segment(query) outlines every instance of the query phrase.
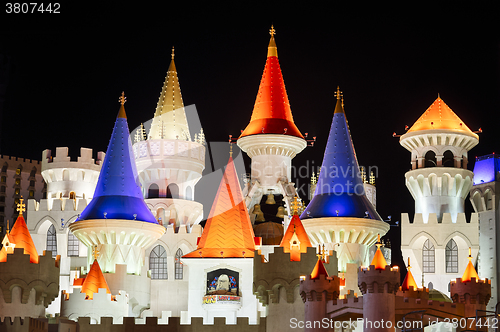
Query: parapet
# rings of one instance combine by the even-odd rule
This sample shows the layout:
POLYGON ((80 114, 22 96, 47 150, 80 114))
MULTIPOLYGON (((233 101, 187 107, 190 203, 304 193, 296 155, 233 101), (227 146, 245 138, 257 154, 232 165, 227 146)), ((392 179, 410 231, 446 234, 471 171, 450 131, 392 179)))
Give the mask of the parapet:
POLYGON ((391 268, 389 265, 386 265, 384 270, 379 269, 375 269, 375 265, 371 265, 367 268, 361 267, 358 273, 358 286, 364 296, 368 293, 391 293, 395 294, 399 287, 400 279, 400 273, 398 268, 396 267, 391 268))
POLYGON ((322 300, 328 301, 339 298, 340 293, 340 279, 337 275, 329 277, 323 274, 318 275, 317 279, 312 279, 310 273, 304 279, 300 281, 300 294, 303 302, 321 301, 322 300))
MULTIPOLYGON (((401 221, 403 226, 409 225, 410 227, 414 225, 422 225, 426 224, 429 225, 452 224, 453 222, 452 217, 450 213, 443 213, 442 221, 438 222, 436 213, 429 213, 427 223, 425 223, 422 213, 415 213, 414 217, 413 222, 410 221, 408 213, 402 213, 401 217, 401 221)), ((477 213, 472 213, 469 223, 466 219, 465 213, 458 213, 455 224, 459 225, 470 224, 478 224, 478 217, 477 213)), ((442 226, 445 227, 450 227, 448 226, 442 226)))
POLYGON ((52 151, 49 149, 44 150, 42 153, 42 170, 57 168, 78 168, 89 169, 99 171, 105 156, 105 153, 101 151, 97 153, 97 160, 92 159, 92 149, 82 147, 80 150, 80 157, 77 158, 77 161, 71 161, 68 155, 68 147, 57 147, 56 152, 54 156, 52 156, 52 151))
POLYGON ((470 281, 462 282, 462 278, 458 278, 450 282, 450 291, 451 297, 454 303, 481 304, 486 305, 489 301, 491 297, 491 280, 487 279, 481 279, 477 280, 474 276, 470 281))

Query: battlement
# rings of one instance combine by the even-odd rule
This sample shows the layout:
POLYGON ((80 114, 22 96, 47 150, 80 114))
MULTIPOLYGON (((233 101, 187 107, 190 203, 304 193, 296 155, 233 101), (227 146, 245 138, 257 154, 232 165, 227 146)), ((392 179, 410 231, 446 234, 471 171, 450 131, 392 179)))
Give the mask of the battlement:
MULTIPOLYGON (((436 213, 429 213, 427 222, 424 222, 424 219, 422 213, 415 213, 414 218, 412 222, 410 221, 408 213, 402 213, 401 217, 401 221, 403 226, 416 227, 420 227, 420 225, 428 224, 430 225, 451 224, 478 224, 478 213, 472 213, 469 223, 466 219, 465 213, 458 213, 455 223, 452 221, 452 217, 450 213, 443 213, 442 221, 438 222, 436 213)), ((445 227, 450 227, 448 226, 442 226, 445 227)))
POLYGON ((487 279, 480 279, 478 280, 474 277, 469 281, 462 282, 462 278, 458 278, 450 282, 450 292, 453 302, 458 303, 470 303, 487 304, 491 297, 491 280, 487 279))
POLYGON ((327 301, 338 298, 340 293, 340 281, 339 277, 335 276, 328 277, 323 274, 318 275, 318 278, 312 279, 309 273, 305 278, 300 281, 300 294, 303 302, 320 301, 324 298, 327 301))
POLYGON ((77 161, 72 161, 68 154, 68 147, 57 147, 56 151, 54 156, 52 156, 52 151, 49 149, 44 150, 42 153, 42 170, 53 168, 86 168, 96 170, 100 170, 100 168, 105 156, 105 152, 99 151, 97 154, 97 160, 92 159, 92 149, 86 148, 80 148, 80 157, 77 158, 77 161))
POLYGON ((428 300, 429 298, 429 291, 426 287, 420 288, 416 288, 416 290, 413 286, 409 286, 409 290, 403 290, 400 286, 396 294, 398 296, 400 296, 406 298, 416 298, 424 300, 428 300))
POLYGON ((363 306, 363 297, 351 296, 351 297, 342 298, 332 300, 327 302, 327 306, 326 310, 330 316, 337 316, 336 312, 342 311, 343 312, 347 310, 350 312, 356 312, 362 314, 363 306))
POLYGON ((266 332, 266 318, 261 316, 259 324, 254 325, 249 323, 248 317, 237 317, 237 323, 233 325, 227 325, 224 317, 214 317, 214 324, 203 324, 203 317, 192 317, 190 324, 181 324, 181 317, 169 317, 167 324, 162 324, 160 318, 156 317, 146 317, 145 324, 138 324, 133 317, 123 317, 123 324, 113 324, 113 317, 102 317, 100 323, 96 324, 91 324, 90 317, 80 317, 78 320, 80 332, 107 332, 111 331, 118 332, 129 332, 127 331, 142 332, 162 331, 169 332, 195 332, 199 331, 212 332, 238 332, 242 331, 255 332, 266 332))
POLYGON ((463 311, 464 309, 462 305, 455 303, 441 301, 437 301, 420 298, 410 297, 406 297, 396 296, 395 301, 396 315, 403 314, 413 311, 422 310, 426 310, 426 314, 428 313, 432 315, 443 317, 463 317, 463 311))
POLYGON ((370 265, 370 267, 361 267, 358 273, 358 285, 363 295, 370 293, 393 293, 395 294, 399 287, 400 279, 400 273, 398 268, 396 267, 391 268, 389 265, 386 265, 384 270, 379 269, 375 269, 375 265, 370 265))
POLYGON ((4 300, 7 304, 12 302, 12 292, 14 287, 19 287, 23 290, 22 295, 21 303, 25 304, 28 303, 31 290, 35 288, 36 292, 35 304, 42 304, 46 307, 53 301, 58 294, 59 288, 59 276, 60 270, 59 265, 60 255, 54 260, 50 251, 44 251, 43 255, 39 255, 39 263, 30 263, 30 254, 24 254, 24 248, 14 248, 14 254, 8 254, 6 262, 0 262, 0 269, 2 272, 0 275, 0 289, 3 295, 4 300))
POLYGON ((33 199, 28 199, 27 209, 28 213, 26 214, 31 218, 30 211, 35 212, 45 213, 51 211, 58 211, 79 212, 83 211, 88 204, 87 199, 78 198, 76 199, 71 199, 63 197, 59 199, 41 199, 39 203, 33 199))
MULTIPOLYGON (((31 171, 32 167, 40 165, 40 161, 36 160, 33 160, 25 158, 14 157, 12 156, 0 155, 0 161, 3 165, 6 162, 9 166, 10 169, 16 169, 20 163, 23 167, 23 170, 31 171)), ((38 166, 37 169, 39 169, 38 166)))

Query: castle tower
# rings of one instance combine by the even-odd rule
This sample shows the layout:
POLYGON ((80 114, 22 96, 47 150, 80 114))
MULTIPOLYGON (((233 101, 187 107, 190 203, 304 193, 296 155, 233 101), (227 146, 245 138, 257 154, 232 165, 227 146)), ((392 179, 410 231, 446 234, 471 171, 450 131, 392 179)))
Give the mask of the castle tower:
POLYGON ((293 215, 289 225, 284 235, 280 244, 280 247, 283 247, 283 253, 290 253, 290 261, 301 261, 301 254, 305 254, 312 245, 301 221, 298 214, 298 210, 299 204, 296 195, 292 203, 293 215))
POLYGON ((340 292, 340 279, 336 276, 330 277, 323 263, 323 259, 322 255, 318 255, 318 260, 312 272, 303 279, 300 283, 300 294, 305 306, 304 308, 305 312, 304 322, 306 322, 304 332, 320 331, 325 330, 320 326, 315 326, 313 322, 321 322, 326 316, 326 303, 331 300, 338 299, 340 292))
MULTIPOLYGON (((251 159, 251 181, 245 188, 243 193, 248 210, 252 210, 255 204, 259 204, 263 195, 273 194, 282 195, 288 209, 287 215, 291 215, 290 203, 296 193, 294 185, 291 181, 291 160, 306 147, 307 142, 294 123, 290 106, 278 58, 274 35, 276 30, 272 27, 270 31, 271 37, 268 48, 267 59, 254 106, 250 122, 237 140, 237 144, 251 159)), ((285 229, 289 221, 285 220, 285 229)))
POLYGON ((191 140, 189 129, 174 60, 174 54, 172 49, 172 58, 159 99, 147 140, 143 140, 140 133, 133 146, 134 155, 140 181, 146 203, 160 223, 166 226, 171 223, 174 227, 198 224, 203 218, 203 207, 201 203, 194 201, 195 185, 200 179, 205 166, 205 151, 203 133, 196 140, 191 140))
POLYGON ((377 243, 377 250, 369 268, 359 268, 358 279, 359 288, 363 295, 363 324, 364 330, 369 332, 374 331, 394 331, 395 327, 395 301, 396 293, 399 287, 400 275, 398 268, 391 268, 386 262, 380 249, 381 244, 379 240, 377 243))
POLYGON ((320 172, 317 182, 314 197, 301 215, 302 222, 313 245, 324 244, 329 251, 336 249, 339 266, 339 271, 345 273, 346 282, 352 282, 352 284, 346 284, 346 290, 357 290, 357 267, 369 265, 369 248, 377 241, 377 234, 385 235, 389 229, 389 225, 383 221, 365 195, 364 187, 348 126, 339 89, 337 89, 337 102, 320 172), (353 268, 348 268, 348 264, 355 264, 353 268))
POLYGON ((250 324, 256 324, 258 315, 257 310, 258 301, 253 293, 253 272, 254 252, 256 244, 260 245, 260 238, 255 238, 247 209, 243 199, 236 171, 232 157, 230 157, 204 229, 196 250, 182 257, 182 262, 189 267, 189 278, 188 311, 180 314, 187 318, 196 317, 204 317, 204 324, 213 324, 214 317, 226 317, 226 324, 236 324, 237 317, 248 317, 250 324))
POLYGON ((105 272, 115 272, 115 264, 127 264, 127 272, 133 274, 140 274, 144 261, 145 249, 160 237, 165 231, 164 227, 160 226, 144 202, 141 190, 137 182, 135 165, 131 158, 131 144, 126 115, 124 107, 125 98, 122 93, 121 104, 96 188, 94 198, 81 214, 77 221, 68 226, 74 235, 88 247, 88 266, 92 264, 92 250, 96 245, 101 254, 98 262, 105 272))
POLYGON ((400 144, 411 152, 411 161, 412 169, 405 174, 406 185, 415 201, 415 217, 411 224, 407 213, 402 215, 401 230, 402 237, 401 246, 403 256, 410 257, 413 263, 413 273, 417 280, 425 279, 426 286, 446 293, 449 289, 449 280, 460 276, 459 272, 466 267, 468 247, 472 247, 473 254, 477 255, 479 247, 479 234, 477 214, 472 213, 470 222, 466 222, 464 211, 464 201, 472 186, 473 173, 467 169, 468 151, 478 143, 478 136, 467 127, 439 96, 406 133, 400 137, 400 144))
POLYGON ((478 257, 478 273, 491 281, 491 299, 487 307, 488 310, 494 311, 496 303, 500 297, 497 281, 499 277, 499 267, 500 248, 497 244, 497 236, 492 236, 492 234, 497 234, 500 217, 499 210, 499 202, 500 196, 495 195, 500 189, 500 179, 498 175, 500 171, 500 157, 493 154, 476 158, 473 171, 474 173, 474 183, 470 193, 470 200, 479 220, 479 245, 480 249, 478 257))
MULTIPOLYGON (((450 289, 451 297, 454 303, 463 303, 465 307, 464 316, 474 318, 474 320, 470 321, 471 325, 467 325, 469 330, 475 330, 477 322, 475 319, 477 309, 480 317, 483 315, 491 296, 491 284, 489 279, 480 279, 472 263, 472 257, 469 248, 469 261, 462 277, 451 281, 450 289)), ((487 331, 489 326, 486 326, 486 318, 478 318, 481 322, 481 325, 477 327, 479 331, 487 331)))
POLYGON ((128 298, 123 290, 116 296, 111 295, 111 292, 97 260, 98 252, 96 249, 94 255, 94 261, 87 275, 83 279, 80 292, 67 293, 66 291, 62 291, 61 316, 77 321, 78 317, 90 317, 93 323, 100 324, 100 317, 113 317, 114 324, 121 324, 124 318, 128 313, 128 298))
POLYGON ((22 198, 17 210, 19 214, 11 231, 6 233, 0 251, 0 321, 4 321, 6 317, 32 317, 36 318, 45 316, 45 310, 58 294, 59 288, 59 257, 54 260, 50 254, 38 256, 36 249, 23 216, 24 206, 22 198))

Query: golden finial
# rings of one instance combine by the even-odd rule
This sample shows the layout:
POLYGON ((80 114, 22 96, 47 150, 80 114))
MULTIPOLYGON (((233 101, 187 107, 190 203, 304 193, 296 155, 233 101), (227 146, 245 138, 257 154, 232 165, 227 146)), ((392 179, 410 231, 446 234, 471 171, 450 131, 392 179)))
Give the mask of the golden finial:
POLYGON ((468 258, 470 262, 472 260, 471 251, 471 247, 469 247, 469 255, 468 258))
POLYGON ((99 250, 97 249, 97 245, 93 247, 92 256, 93 256, 95 260, 97 260, 100 254, 99 250))
POLYGON ((6 233, 9 234, 10 232, 10 222, 11 221, 7 220, 7 228, 6 233))
POLYGON ((340 90, 339 86, 337 86, 337 92, 336 90, 335 95, 337 99, 337 100, 342 99, 342 106, 343 104, 343 95, 341 91, 340 90))
POLYGON ((124 91, 122 91, 122 93, 120 97, 119 98, 119 102, 122 104, 120 105, 124 105, 125 101, 126 103, 126 98, 124 94, 124 91))
POLYGON ((322 260, 324 262, 326 262, 327 252, 326 248, 325 250, 325 246, 323 243, 323 246, 319 245, 318 246, 318 254, 315 256, 317 256, 319 261, 319 259, 322 260))
POLYGON ((24 202, 23 204, 24 199, 22 197, 21 195, 21 197, 18 204, 17 205, 17 211, 19 212, 19 216, 22 216, 24 211, 26 211, 25 206, 24 202))
POLYGON ((273 26, 272 24, 270 31, 269 29, 269 32, 272 37, 274 37, 275 33, 276 35, 276 31, 273 26))
POLYGON ((408 257, 408 262, 407 269, 410 270, 411 269, 410 262, 410 257, 408 257))
POLYGON ((230 144, 230 152, 229 152, 231 159, 232 157, 233 152, 232 147, 233 145, 230 141, 229 146, 230 144))
POLYGON ((171 59, 174 60, 174 55, 175 57, 174 50, 174 45, 172 48, 171 59))
POLYGON ((300 204, 298 200, 298 196, 296 195, 295 195, 292 202, 291 201, 292 214, 294 215, 298 215, 298 211, 300 207, 300 204))
POLYGON ((378 250, 382 245, 380 237, 380 234, 376 235, 378 236, 376 244, 378 250))

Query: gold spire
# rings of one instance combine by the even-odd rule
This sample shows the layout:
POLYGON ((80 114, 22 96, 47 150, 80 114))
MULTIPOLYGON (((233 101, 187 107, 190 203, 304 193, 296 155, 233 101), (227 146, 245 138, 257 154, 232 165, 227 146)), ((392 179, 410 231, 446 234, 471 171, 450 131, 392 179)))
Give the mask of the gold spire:
POLYGON ((127 118, 126 115, 124 107, 125 101, 126 103, 126 98, 124 94, 124 91, 122 91, 122 93, 120 97, 119 96, 119 101, 121 105, 117 118, 127 118))
POLYGON ((277 50, 277 48, 274 36, 277 33, 272 24, 270 31, 269 29, 269 32, 271 36, 271 37, 268 48, 268 52, 267 57, 269 57, 273 56, 278 57, 277 50))
POLYGON ((99 249, 98 251, 97 246, 94 246, 92 252, 92 256, 93 256, 95 260, 97 260, 100 254, 99 249))
POLYGON ((233 145, 230 141, 229 143, 230 147, 230 152, 229 153, 231 158, 232 158, 233 150, 232 149, 233 145))
POLYGON ((21 195, 21 197, 18 204, 17 205, 17 211, 18 211, 20 216, 22 216, 24 211, 26 211, 25 206, 24 202, 23 204, 24 199, 22 197, 21 195))
POLYGON ((296 195, 295 195, 292 202, 291 201, 292 214, 294 215, 298 215, 298 211, 300 206, 300 204, 298 200, 298 196, 296 195))
POLYGON ((337 86, 337 90, 335 93, 335 95, 337 100, 334 112, 334 114, 339 113, 344 113, 343 100, 343 94, 340 90, 339 86, 337 86))
POLYGON ((174 60, 174 55, 175 57, 174 50, 174 46, 172 46, 172 48, 171 59, 174 60))
POLYGON ((10 227, 10 222, 11 221, 7 220, 7 228, 6 233, 9 234, 10 232, 9 227, 10 229, 9 225, 10 227))

